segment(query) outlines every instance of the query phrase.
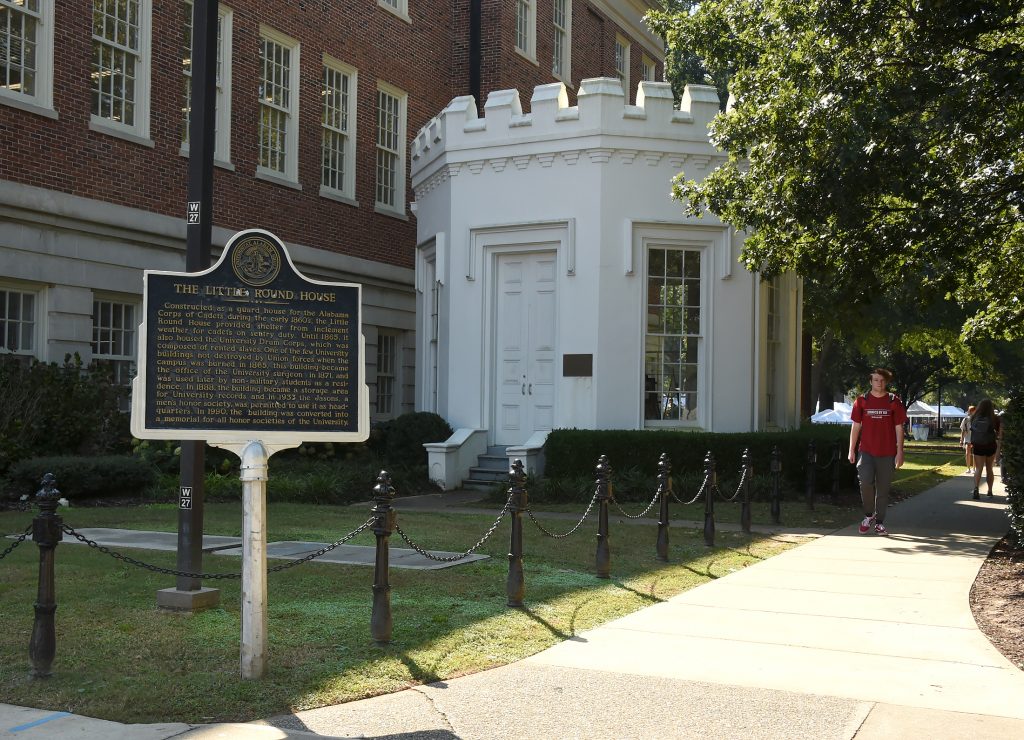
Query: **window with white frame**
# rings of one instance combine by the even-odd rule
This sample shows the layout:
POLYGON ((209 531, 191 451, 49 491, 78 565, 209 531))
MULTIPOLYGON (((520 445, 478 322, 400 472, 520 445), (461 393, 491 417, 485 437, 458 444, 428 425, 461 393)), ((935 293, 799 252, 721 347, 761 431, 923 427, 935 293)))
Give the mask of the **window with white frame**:
POLYGON ((515 48, 531 59, 535 59, 536 55, 535 49, 536 27, 536 0, 516 0, 516 15, 515 48))
POLYGON ((260 47, 261 73, 259 91, 260 104, 258 134, 259 149, 257 174, 267 174, 298 182, 298 149, 297 138, 299 97, 298 92, 299 48, 298 42, 264 26, 261 30, 260 47))
POLYGON ((35 293, 22 291, 0 287, 0 352, 32 356, 36 349, 37 315, 37 297, 35 293))
POLYGON ((378 5, 383 8, 408 21, 408 0, 378 0, 378 5))
MULTIPOLYGON (((215 158, 223 162, 230 162, 230 99, 232 12, 220 3, 217 32, 217 50, 215 96, 215 158)), ((183 15, 184 33, 182 62, 184 99, 182 109, 182 148, 187 151, 189 144, 189 132, 192 101, 192 57, 194 13, 192 0, 185 0, 183 4, 183 15)))
POLYGON ((137 308, 136 304, 104 299, 97 299, 93 301, 92 332, 92 348, 93 358, 96 363, 111 370, 113 382, 119 385, 128 385, 135 374, 136 354, 137 308))
POLYGON ((93 0, 91 87, 91 110, 93 121, 114 131, 125 132, 142 137, 148 137, 150 25, 151 0, 93 0))
POLYGON ((643 403, 645 423, 697 423, 699 409, 702 330, 701 314, 702 308, 701 250, 651 245, 647 253, 646 315, 644 368, 645 382, 643 403))
POLYGON ((765 407, 765 423, 769 426, 779 426, 779 391, 780 375, 779 370, 782 348, 779 278, 762 281, 762 288, 765 294, 766 320, 766 330, 765 407))
POLYGON ((572 7, 571 0, 553 0, 553 45, 552 74, 563 81, 568 83, 571 76, 570 56, 571 52, 571 29, 572 7))
POLYGON ((620 35, 617 34, 615 44, 615 73, 622 83, 623 91, 628 99, 630 86, 629 76, 630 64, 630 42, 620 35))
POLYGON ((32 105, 48 108, 52 107, 52 76, 54 0, 0 0, 0 100, 32 105))
POLYGON ((376 206, 383 211, 400 214, 404 214, 405 203, 404 144, 406 121, 406 105, 407 97, 405 93, 392 87, 380 84, 378 90, 376 152, 376 206))
POLYGON ((354 69, 325 56, 323 67, 321 96, 323 101, 322 122, 322 192, 334 193, 349 198, 355 198, 355 131, 356 117, 354 108, 356 99, 356 74, 354 69))
POLYGON ((642 57, 642 73, 644 81, 656 81, 657 65, 655 61, 645 54, 642 57))
POLYGON ((397 365, 398 338, 396 334, 380 332, 378 336, 378 340, 376 357, 377 361, 376 388, 376 411, 379 416, 393 416, 395 412, 396 369, 397 365))

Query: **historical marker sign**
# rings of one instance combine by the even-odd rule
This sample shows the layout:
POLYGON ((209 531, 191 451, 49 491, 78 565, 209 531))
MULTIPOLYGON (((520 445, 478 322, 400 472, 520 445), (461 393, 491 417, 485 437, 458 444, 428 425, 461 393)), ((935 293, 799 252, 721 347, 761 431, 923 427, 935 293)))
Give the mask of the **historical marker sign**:
POLYGON ((361 285, 313 281, 297 272, 283 244, 270 232, 254 229, 235 234, 216 265, 201 273, 146 271, 144 278, 144 322, 140 328, 140 362, 133 388, 132 433, 139 438, 207 440, 215 444, 256 440, 275 445, 314 441, 363 441, 368 435, 369 405, 365 383, 361 315, 361 285))

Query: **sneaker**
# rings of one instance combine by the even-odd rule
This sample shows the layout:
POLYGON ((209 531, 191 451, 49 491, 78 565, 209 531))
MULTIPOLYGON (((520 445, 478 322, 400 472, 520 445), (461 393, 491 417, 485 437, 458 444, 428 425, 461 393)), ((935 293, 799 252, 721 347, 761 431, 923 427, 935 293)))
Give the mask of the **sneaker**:
POLYGON ((862 521, 859 526, 859 534, 867 534, 875 524, 874 516, 866 516, 862 521))
POLYGON ((988 497, 993 497, 994 495, 992 491, 990 489, 987 494, 988 497))
POLYGON ((973 491, 972 496, 973 499, 976 500, 980 499, 980 496, 979 491, 976 487, 973 491))
POLYGON ((888 536, 889 533, 886 527, 881 523, 876 523, 874 527, 875 534, 879 536, 888 536))

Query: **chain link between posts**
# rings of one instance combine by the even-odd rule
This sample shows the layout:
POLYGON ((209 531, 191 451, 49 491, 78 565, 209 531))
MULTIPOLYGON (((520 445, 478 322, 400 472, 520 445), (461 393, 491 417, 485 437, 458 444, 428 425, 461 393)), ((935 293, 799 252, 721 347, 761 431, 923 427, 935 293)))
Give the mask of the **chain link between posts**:
POLYGON ((672 497, 678 503, 682 505, 690 505, 696 503, 704 493, 709 481, 710 476, 706 475, 696 495, 690 501, 684 502, 676 496, 675 492, 671 490, 672 497))
POLYGON ((563 539, 568 537, 576 532, 588 517, 598 496, 598 492, 596 491, 581 518, 572 529, 567 532, 559 534, 551 532, 544 527, 529 508, 526 509, 527 513, 532 521, 545 536, 556 539, 563 539))
MULTIPOLYGON (((195 573, 166 568, 141 561, 106 547, 86 537, 67 525, 62 525, 62 531, 94 549, 122 562, 157 573, 195 579, 206 580, 240 579, 243 573, 195 573)), ((267 573, 277 573, 310 561, 346 543, 364 531, 375 522, 376 517, 372 517, 357 528, 340 539, 302 558, 284 563, 267 569, 267 573)))
POLYGON ((724 497, 716 483, 714 490, 722 500, 729 502, 735 501, 737 497, 741 492, 748 477, 749 469, 744 467, 740 481, 734 494, 730 497, 724 497))
POLYGON ((629 519, 639 519, 644 517, 653 507, 657 501, 661 492, 656 490, 654 496, 646 508, 641 513, 634 515, 629 514, 624 510, 622 508, 618 501, 612 496, 612 501, 622 516, 624 516, 629 519))
POLYGON ((14 542, 14 543, 4 550, 0 555, 0 561, 16 549, 27 538, 33 527, 33 525, 29 524, 24 531, 14 542))
POLYGON ((421 555, 433 561, 451 563, 464 559, 479 549, 494 532, 510 508, 512 497, 511 493, 503 508, 492 525, 476 543, 466 551, 460 554, 452 556, 437 556, 432 554, 413 541, 399 526, 396 518, 395 529, 405 542, 414 550, 421 555))

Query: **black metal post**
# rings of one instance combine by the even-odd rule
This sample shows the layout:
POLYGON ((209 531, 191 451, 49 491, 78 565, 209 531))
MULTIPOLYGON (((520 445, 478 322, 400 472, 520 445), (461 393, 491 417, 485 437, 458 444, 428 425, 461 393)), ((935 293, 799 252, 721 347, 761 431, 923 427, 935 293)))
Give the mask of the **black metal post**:
POLYGON ((743 490, 742 494, 740 519, 743 532, 747 534, 751 534, 751 514, 750 491, 753 475, 753 469, 752 460, 749 448, 746 448, 742 454, 741 475, 743 490))
POLYGON ((832 476, 831 485, 831 495, 833 504, 838 503, 840 488, 840 471, 842 456, 841 446, 838 441, 834 441, 832 448, 831 471, 832 476))
POLYGON ((771 452, 770 465, 770 470, 772 483, 771 504, 771 516, 774 524, 780 524, 781 515, 780 498, 780 481, 782 469, 781 452, 776 444, 771 452))
POLYGON ((601 455, 596 468, 597 499, 599 506, 599 514, 596 555, 596 578, 610 578, 610 557, 608 517, 608 509, 610 497, 610 482, 611 468, 606 455, 601 455))
POLYGON ((33 676, 39 678, 49 677, 56 650, 55 635, 55 612, 57 608, 55 597, 55 550, 62 537, 62 518, 56 514, 60 493, 56 486, 56 479, 52 473, 46 473, 42 480, 42 488, 36 493, 36 501, 39 507, 39 513, 33 520, 33 540, 38 545, 40 558, 38 587, 34 621, 29 650, 33 676))
POLYGON ((526 476, 521 459, 515 459, 509 469, 511 526, 509 561, 509 568, 506 587, 507 595, 507 607, 522 607, 525 593, 525 586, 523 566, 523 541, 522 512, 528 508, 528 496, 525 486, 526 476))
POLYGON ((660 506, 659 511, 658 530, 656 548, 656 556, 659 561, 668 562, 669 532, 669 496, 671 492, 671 464, 667 453, 661 453, 658 464, 658 493, 660 506))
POLYGON ((704 464, 705 478, 704 476, 705 499, 704 536, 705 545, 713 548, 715 535, 714 508, 714 490, 716 486, 715 460, 713 455, 709 450, 705 458, 704 464))
MULTIPOLYGON (((212 190, 215 131, 217 39, 219 0, 194 0, 191 58, 192 85, 189 127, 189 152, 186 219, 186 272, 204 271, 210 264, 213 205, 212 190)), ((205 441, 187 440, 181 443, 180 497, 178 527, 177 570, 194 573, 202 572, 203 511, 205 478, 205 441)), ((178 591, 198 591, 201 587, 201 579, 177 576, 176 587, 178 591)))
POLYGON ((808 445, 806 456, 806 502, 809 509, 814 511, 814 502, 816 483, 816 473, 817 455, 814 441, 812 440, 808 445))
POLYGON ((372 510, 375 520, 372 528, 376 538, 376 551, 373 588, 373 601, 370 628, 372 639, 379 644, 391 643, 393 625, 390 595, 391 589, 389 578, 389 538, 394 530, 396 515, 391 505, 395 491, 392 485, 390 475, 386 470, 382 470, 378 476, 373 490, 375 505, 372 510))

